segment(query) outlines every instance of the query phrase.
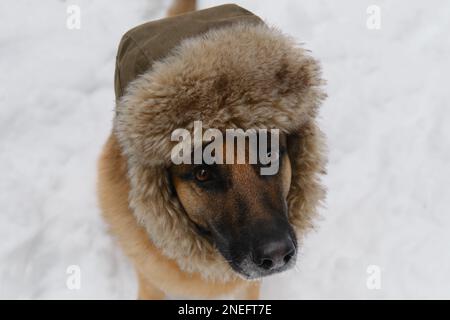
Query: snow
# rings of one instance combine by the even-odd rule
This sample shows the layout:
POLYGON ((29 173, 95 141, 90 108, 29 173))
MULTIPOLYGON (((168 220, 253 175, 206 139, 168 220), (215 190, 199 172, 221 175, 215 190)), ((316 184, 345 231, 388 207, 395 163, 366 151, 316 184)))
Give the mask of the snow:
MULTIPOLYGON (((305 44, 322 63, 329 96, 321 111, 321 124, 328 137, 329 151, 328 175, 323 179, 328 189, 328 198, 316 231, 308 234, 296 270, 265 279, 261 298, 287 299, 322 298, 388 298, 450 298, 450 187, 450 138, 448 100, 450 42, 448 38, 450 3, 444 0, 422 1, 331 1, 248 1, 235 1, 305 44), (374 4, 381 8, 381 30, 371 30, 366 27, 367 7, 374 4), (367 268, 372 265, 381 268, 381 288, 369 290, 367 268)), ((96 162, 100 149, 110 130, 114 105, 113 78, 115 54, 121 35, 130 28, 143 22, 162 17, 171 1, 166 0, 106 1, 7 1, 0 2, 0 237, 0 298, 25 299, 93 299, 135 299, 137 287, 132 267, 108 235, 99 214, 95 194, 96 162), (81 9, 81 30, 70 30, 66 28, 67 6, 77 4, 81 9), (80 265, 82 287, 78 290, 69 290, 66 284, 69 265, 80 265)), ((200 0, 200 9, 223 3, 219 1, 200 0)))

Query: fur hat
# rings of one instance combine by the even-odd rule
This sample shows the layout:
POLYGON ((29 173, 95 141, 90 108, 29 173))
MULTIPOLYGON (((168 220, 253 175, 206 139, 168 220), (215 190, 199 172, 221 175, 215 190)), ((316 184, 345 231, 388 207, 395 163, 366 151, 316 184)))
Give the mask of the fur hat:
POLYGON ((292 165, 292 180, 288 198, 289 219, 299 236, 310 226, 318 204, 325 196, 319 180, 324 164, 322 135, 315 121, 318 107, 324 98, 319 65, 307 52, 278 30, 267 26, 257 17, 248 11, 235 5, 225 5, 144 24, 127 32, 120 43, 117 59, 115 84, 117 101, 114 130, 127 161, 131 188, 129 204, 139 222, 145 227, 152 242, 167 256, 175 260, 183 271, 201 273, 205 278, 226 280, 235 275, 218 251, 208 241, 197 234, 171 187, 167 171, 174 142, 170 141, 172 131, 178 128, 192 129, 194 121, 201 120, 204 128, 278 129, 288 135, 288 151, 292 165))

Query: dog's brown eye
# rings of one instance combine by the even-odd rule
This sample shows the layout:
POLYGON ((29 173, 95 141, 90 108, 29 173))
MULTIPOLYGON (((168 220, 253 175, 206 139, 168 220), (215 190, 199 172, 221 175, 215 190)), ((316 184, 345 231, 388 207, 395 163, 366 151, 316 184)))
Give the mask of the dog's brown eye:
POLYGON ((211 178, 211 174, 210 171, 204 168, 199 168, 195 173, 195 177, 198 181, 203 182, 209 180, 211 178))

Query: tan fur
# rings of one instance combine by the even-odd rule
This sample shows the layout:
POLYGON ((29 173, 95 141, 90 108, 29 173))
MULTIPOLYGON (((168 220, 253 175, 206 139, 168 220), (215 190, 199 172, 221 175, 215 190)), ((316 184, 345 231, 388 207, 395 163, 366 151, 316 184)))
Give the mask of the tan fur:
POLYGON ((173 16, 185 13, 196 10, 196 0, 175 0, 171 6, 168 11, 168 17, 173 16))
MULTIPOLYGON (((237 200, 243 200, 248 210, 246 213, 254 219, 264 219, 264 214, 268 214, 264 208, 265 204, 264 198, 274 203, 280 202, 280 198, 285 200, 288 194, 291 183, 291 178, 292 174, 289 156, 284 154, 282 164, 277 175, 273 179, 267 180, 262 180, 258 170, 255 170, 253 165, 249 163, 249 158, 247 157, 244 164, 238 164, 230 165, 222 164, 217 166, 222 167, 222 173, 230 183, 229 190, 218 195, 207 192, 191 181, 180 177, 193 170, 191 164, 184 164, 171 166, 169 170, 171 173, 171 181, 179 201, 183 206, 185 212, 193 222, 207 230, 210 221, 214 220, 219 216, 230 225, 234 225, 234 229, 238 230, 242 221, 237 218, 240 204, 237 200)), ((226 140, 223 143, 223 159, 220 155, 216 155, 218 162, 224 163, 227 153, 236 159, 237 155, 237 149, 228 150, 226 140)), ((286 149, 286 140, 284 135, 281 136, 280 146, 286 149)), ((247 147, 246 155, 250 154, 247 147)))
POLYGON ((128 196, 130 189, 127 173, 126 159, 122 156, 115 137, 112 133, 105 145, 99 161, 98 189, 99 201, 105 221, 108 223, 111 233, 115 236, 125 253, 132 261, 137 271, 139 282, 139 299, 163 299, 167 294, 190 297, 216 298, 225 295, 232 295, 244 291, 242 298, 256 299, 258 295, 259 282, 249 282, 238 279, 226 282, 206 280, 201 275, 182 272, 176 262, 164 256, 150 241, 144 228, 138 224, 128 205, 128 196))

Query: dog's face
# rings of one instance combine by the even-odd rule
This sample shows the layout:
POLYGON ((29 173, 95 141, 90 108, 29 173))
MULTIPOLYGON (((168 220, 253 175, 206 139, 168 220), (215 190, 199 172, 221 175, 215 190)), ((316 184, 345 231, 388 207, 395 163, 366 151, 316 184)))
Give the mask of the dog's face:
POLYGON ((169 171, 174 190, 191 221, 195 224, 198 232, 213 243, 235 271, 247 279, 254 279, 283 271, 295 265, 297 243, 294 231, 288 220, 287 204, 286 199, 289 190, 291 179, 291 171, 290 160, 286 150, 286 137, 280 136, 279 169, 275 175, 260 175, 260 164, 227 164, 199 165, 189 164, 173 165, 169 171))

